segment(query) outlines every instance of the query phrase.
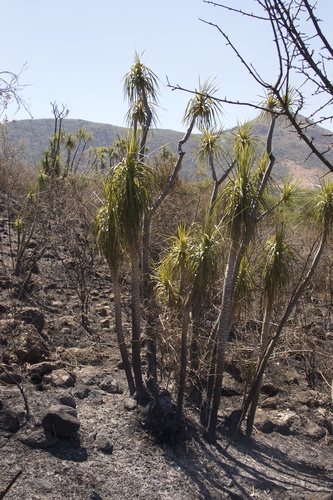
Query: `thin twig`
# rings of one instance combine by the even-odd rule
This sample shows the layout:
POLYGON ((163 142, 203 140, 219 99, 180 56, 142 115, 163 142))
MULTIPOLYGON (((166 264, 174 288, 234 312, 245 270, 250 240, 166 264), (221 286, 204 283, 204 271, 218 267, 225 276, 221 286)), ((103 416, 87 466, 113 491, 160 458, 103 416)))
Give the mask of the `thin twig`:
POLYGON ((23 471, 21 470, 18 471, 18 472, 3 491, 1 492, 0 493, 0 500, 2 500, 20 476, 21 475, 23 471))

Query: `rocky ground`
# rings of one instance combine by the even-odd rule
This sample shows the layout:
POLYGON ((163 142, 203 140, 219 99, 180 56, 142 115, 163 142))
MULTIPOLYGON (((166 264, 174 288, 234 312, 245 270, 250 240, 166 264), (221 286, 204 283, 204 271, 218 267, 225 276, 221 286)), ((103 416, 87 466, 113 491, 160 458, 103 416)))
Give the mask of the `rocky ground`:
MULTIPOLYGON (((0 318, 0 352, 2 357, 0 367, 0 498, 17 499, 143 499, 147 500, 226 499, 333 499, 333 410, 331 394, 325 384, 309 390, 307 377, 300 365, 280 357, 266 378, 252 442, 247 443, 240 437, 236 440, 229 439, 233 432, 234 410, 239 408, 244 386, 230 374, 225 375, 218 439, 214 446, 203 440, 197 409, 189 404, 185 409, 184 427, 173 441, 158 439, 145 429, 144 412, 128 394, 115 338, 112 310, 112 289, 106 276, 95 275, 95 286, 91 291, 90 326, 88 330, 80 327, 80 311, 74 291, 61 285, 53 254, 45 252, 34 277, 37 292, 24 299, 15 297, 15 278, 4 268, 10 253, 5 243, 8 237, 3 221, 2 232, 0 318)), ((332 335, 329 331, 321 340, 328 351, 328 363, 332 363, 331 351, 332 335)))

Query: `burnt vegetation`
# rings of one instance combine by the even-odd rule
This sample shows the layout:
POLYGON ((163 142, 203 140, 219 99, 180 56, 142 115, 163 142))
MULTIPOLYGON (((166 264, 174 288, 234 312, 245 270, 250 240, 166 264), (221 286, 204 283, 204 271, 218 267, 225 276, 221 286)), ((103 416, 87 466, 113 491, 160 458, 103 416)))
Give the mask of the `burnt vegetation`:
MULTIPOLYGON (((275 86, 266 84, 253 69, 252 74, 266 91, 266 100, 258 105, 259 116, 255 123, 243 123, 230 134, 219 129, 222 102, 218 97, 218 90, 208 81, 191 94, 184 115, 184 131, 173 151, 165 147, 153 154, 149 154, 149 133, 156 120, 158 100, 158 78, 137 55, 123 82, 129 105, 127 134, 114 140, 109 147, 89 146, 94 137, 82 127, 74 133, 66 132, 67 109, 53 102, 54 131, 36 168, 25 163, 19 145, 10 141, 5 124, 0 127, 1 226, 0 253, 1 290, 0 309, 1 384, 16 380, 20 388, 27 380, 40 392, 49 390, 49 373, 61 367, 71 372, 81 364, 104 365, 111 344, 128 393, 137 406, 140 425, 161 442, 176 444, 197 435, 226 449, 242 441, 255 450, 256 430, 292 435, 301 424, 296 412, 299 405, 307 405, 316 428, 316 438, 325 440, 325 447, 332 445, 333 265, 332 255, 333 185, 329 175, 317 181, 319 186, 307 189, 296 179, 276 177, 276 124, 282 120, 299 135, 324 169, 332 170, 328 147, 308 138, 307 131, 314 121, 317 128, 332 117, 298 117, 305 96, 290 87, 290 70, 301 67, 301 74, 332 98, 327 78, 329 57, 324 55, 317 71, 311 63, 310 38, 302 41, 302 34, 293 30, 292 3, 296 16, 307 15, 329 54, 332 50, 318 26, 314 9, 306 2, 257 2, 265 12, 258 20, 270 19, 281 64, 275 86), (201 133, 194 160, 206 173, 204 180, 186 183, 181 176, 186 146, 196 126, 201 133), (286 411, 297 408, 282 424, 276 419, 262 419, 264 409, 286 411), (80 349, 90 343, 100 347, 82 360, 80 349), (320 418, 313 415, 320 406, 320 418), (260 127, 261 139, 255 133, 260 127)), ((29 397, 26 401, 26 417, 30 418, 29 397)))

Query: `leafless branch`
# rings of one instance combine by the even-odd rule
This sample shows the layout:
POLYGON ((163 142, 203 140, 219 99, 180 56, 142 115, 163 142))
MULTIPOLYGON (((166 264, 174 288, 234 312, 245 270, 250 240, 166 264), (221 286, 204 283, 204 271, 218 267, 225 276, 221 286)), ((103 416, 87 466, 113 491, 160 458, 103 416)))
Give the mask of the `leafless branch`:
POLYGON ((20 476, 21 475, 23 471, 21 470, 19 470, 14 477, 9 483, 5 489, 1 492, 0 493, 0 500, 2 500, 9 491, 10 489, 14 484, 20 476))
MULTIPOLYGON (((277 60, 277 74, 274 86, 265 80, 261 74, 242 54, 235 43, 221 26, 216 23, 200 19, 204 23, 218 30, 235 55, 255 82, 259 84, 267 93, 273 95, 281 107, 281 111, 289 120, 292 126, 299 136, 309 147, 310 155, 314 155, 333 173, 333 164, 326 154, 332 149, 329 145, 322 146, 320 141, 315 141, 311 136, 310 131, 313 126, 332 122, 333 117, 330 108, 333 101, 333 82, 330 76, 332 73, 333 47, 323 32, 321 21, 315 14, 316 4, 310 0, 252 0, 262 12, 244 11, 236 7, 208 0, 203 2, 247 18, 270 24, 277 60), (310 101, 314 109, 308 118, 302 118, 298 115, 310 101), (296 97, 291 105, 286 98, 292 89, 296 97), (297 77, 297 87, 293 82, 297 77)), ((231 100, 227 96, 219 102, 251 107, 263 111, 262 107, 248 102, 242 102, 231 100)), ((177 85, 170 88, 188 91, 177 85)))
POLYGON ((268 17, 258 16, 251 12, 246 12, 240 9, 233 8, 229 6, 215 2, 208 0, 203 0, 204 2, 205 3, 213 5, 215 7, 220 7, 229 11, 237 13, 247 17, 249 17, 261 20, 269 20, 269 18, 268 17))
MULTIPOLYGON (((223 104, 227 104, 241 106, 249 107, 257 110, 260 112, 268 112, 267 108, 259 104, 252 103, 244 101, 234 100, 228 99, 227 97, 223 98, 208 94, 207 97, 212 100, 214 100, 223 104)), ((178 84, 171 84, 167 76, 166 75, 167 85, 172 91, 177 91, 177 90, 191 94, 198 94, 197 90, 186 88, 178 84)), ((280 113, 281 115, 284 113, 280 113)))
POLYGON ((21 93, 26 86, 20 83, 20 79, 22 72, 26 69, 26 65, 24 65, 20 72, 16 74, 16 73, 9 71, 0 71, 0 117, 2 117, 5 113, 11 103, 16 103, 16 112, 23 108, 26 110, 30 117, 32 117, 31 113, 27 104, 25 100, 21 97, 21 93))

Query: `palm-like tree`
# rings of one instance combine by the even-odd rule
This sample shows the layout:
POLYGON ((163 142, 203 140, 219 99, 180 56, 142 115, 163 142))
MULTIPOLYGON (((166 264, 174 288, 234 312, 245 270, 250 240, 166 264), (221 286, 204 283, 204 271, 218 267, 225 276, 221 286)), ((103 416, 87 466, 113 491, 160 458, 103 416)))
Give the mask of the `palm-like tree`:
POLYGON ((214 222, 215 216, 210 207, 209 211, 204 217, 202 224, 198 225, 194 234, 190 256, 193 279, 191 299, 192 317, 193 324, 190 351, 190 365, 192 378, 197 378, 197 373, 199 366, 199 351, 198 340, 200 328, 200 321, 205 302, 211 287, 215 280, 218 273, 218 264, 220 260, 220 255, 219 250, 221 234, 220 229, 214 222))
POLYGON ((233 323, 235 318, 236 314, 240 312, 244 303, 246 304, 250 301, 254 287, 254 279, 252 273, 252 268, 250 260, 248 254, 248 248, 246 252, 242 257, 238 271, 236 279, 229 321, 229 329, 231 329, 233 323))
MULTIPOLYGON (((332 234, 333 222, 333 182, 325 182, 321 187, 319 192, 314 201, 312 209, 312 213, 321 231, 318 238, 317 248, 313 247, 310 252, 314 251, 313 257, 307 271, 304 266, 303 277, 293 291, 284 313, 276 328, 274 336, 269 339, 262 356, 257 366, 252 385, 244 405, 242 414, 242 418, 246 415, 265 371, 267 364, 272 353, 279 340, 284 327, 299 299, 310 282, 319 262, 328 238, 332 234)), ((310 259, 310 255, 306 262, 307 264, 310 259)), ((247 436, 250 437, 250 428, 247 436)))
POLYGON ((122 320, 121 295, 118 273, 118 269, 123 257, 123 245, 119 231, 119 227, 116 210, 113 204, 112 193, 110 189, 110 184, 106 180, 105 187, 105 194, 106 202, 98 211, 96 216, 98 244, 101 251, 106 260, 110 270, 113 284, 116 331, 117 339, 130 393, 132 396, 135 392, 135 386, 123 331, 122 320))
POLYGON ((142 62, 138 53, 135 53, 134 58, 134 63, 124 77, 124 92, 129 101, 130 105, 143 101, 145 106, 150 102, 157 105, 158 99, 158 77, 142 62))
MULTIPOLYGON (((187 130, 183 137, 178 144, 178 157, 173 172, 161 193, 145 212, 144 219, 142 259, 143 283, 146 310, 148 311, 147 321, 148 325, 147 332, 147 343, 148 347, 147 352, 155 353, 155 339, 153 334, 154 314, 150 311, 153 300, 150 279, 150 258, 149 251, 150 223, 152 215, 156 211, 171 189, 177 177, 181 167, 184 154, 182 147, 189 138, 195 125, 205 127, 215 126, 218 114, 221 110, 221 104, 212 98, 216 90, 207 80, 200 88, 190 101, 185 111, 184 122, 187 126, 187 130)), ((156 122, 156 116, 155 109, 158 104, 158 80, 155 74, 142 63, 139 57, 136 53, 134 63, 124 78, 124 91, 130 105, 130 109, 127 116, 130 124, 134 130, 134 136, 137 137, 137 128, 141 126, 141 134, 140 145, 138 149, 138 158, 141 163, 144 158, 147 135, 152 123, 156 122)), ((154 379, 154 359, 148 360, 149 370, 148 379, 154 379)))
POLYGON ((222 130, 218 130, 205 128, 202 131, 202 137, 196 149, 198 157, 199 164, 205 165, 207 163, 210 169, 213 181, 213 189, 210 204, 210 211, 212 214, 214 207, 217 197, 219 187, 229 174, 234 166, 234 162, 231 163, 223 174, 218 179, 216 168, 224 152, 221 142, 222 130))
POLYGON ((189 139, 195 126, 197 126, 200 130, 209 129, 213 129, 219 121, 219 116, 222 111, 221 103, 213 98, 214 94, 217 92, 217 88, 208 80, 201 85, 199 81, 199 89, 189 101, 186 108, 183 119, 183 122, 187 129, 183 137, 178 144, 178 158, 173 172, 163 191, 154 203, 154 211, 157 209, 167 195, 175 180, 181 168, 183 157, 185 153, 182 148, 183 146, 189 139))
POLYGON ((140 287, 141 281, 139 259, 143 219, 144 215, 148 211, 151 204, 153 174, 151 168, 138 160, 138 145, 133 139, 128 145, 127 154, 119 164, 111 170, 109 184, 109 195, 117 216, 117 222, 121 239, 129 255, 131 264, 132 322, 132 348, 133 368, 138 401, 144 397, 145 393, 143 385, 141 366, 141 308, 140 287))
MULTIPOLYGON (((144 222, 143 245, 143 261, 144 291, 151 302, 150 264, 149 245, 150 233, 150 223, 152 215, 155 213, 170 191, 176 180, 182 165, 183 158, 185 153, 182 148, 184 144, 188 141, 195 126, 212 127, 216 124, 221 108, 220 104, 211 97, 217 90, 207 81, 201 86, 199 91, 190 100, 186 109, 183 121, 187 128, 186 132, 178 144, 178 157, 171 175, 161 192, 152 205, 148 215, 145 216, 144 222)), ((154 351, 153 344, 150 350, 154 351)), ((153 338, 150 342, 154 343, 153 338)))
MULTIPOLYGON (((268 344, 271 325, 273 307, 278 293, 286 290, 292 271, 295 255, 293 251, 286 241, 286 234, 284 224, 277 223, 275 235, 266 242, 263 248, 263 287, 264 313, 262 325, 260 355, 262 356, 268 344)), ((252 433, 253 425, 256 411, 259 400, 262 383, 262 377, 257 379, 256 384, 256 390, 253 396, 247 419, 247 429, 246 433, 249 438, 252 433)))
MULTIPOLYGON (((189 100, 184 114, 183 121, 187 129, 183 137, 178 143, 178 157, 171 175, 168 181, 158 197, 156 199, 152 207, 151 214, 155 213, 170 191, 181 169, 184 155, 183 146, 189 139, 195 126, 202 129, 214 128, 218 122, 219 115, 222 110, 221 104, 213 98, 218 89, 208 80, 202 85, 200 84, 199 89, 193 97, 189 100)), ((146 260, 143 264, 143 268, 146 269, 148 275, 149 259, 148 255, 149 237, 149 220, 145 227, 145 232, 146 240, 144 244, 144 254, 146 254, 146 260)))
POLYGON ((223 221, 228 232, 230 243, 228 259, 224 277, 224 283, 217 339, 217 348, 214 387, 212 401, 207 401, 210 407, 208 423, 206 430, 206 436, 209 441, 214 441, 217 422, 217 417, 221 394, 226 349, 229 332, 229 323, 231 304, 241 259, 240 257, 253 236, 255 221, 253 210, 253 201, 257 196, 257 191, 253 181, 254 154, 250 147, 246 147, 243 151, 239 151, 237 161, 237 170, 234 177, 227 184, 221 195, 221 199, 223 214, 223 221))
POLYGON ((238 165, 238 170, 234 180, 230 183, 226 192, 228 194, 225 206, 225 218, 231 240, 228 261, 226 266, 221 308, 218 323, 218 331, 215 382, 212 401, 207 398, 209 408, 208 425, 205 421, 206 429, 206 436, 209 441, 214 441, 222 384, 226 344, 228 336, 230 316, 230 307, 236 284, 239 269, 248 244, 252 240, 258 217, 259 208, 262 202, 264 193, 270 179, 275 160, 272 145, 276 119, 279 112, 277 101, 267 98, 266 107, 270 122, 266 142, 266 150, 258 162, 258 167, 254 175, 247 175, 251 171, 247 168, 244 169, 243 164, 253 163, 255 159, 255 148, 251 136, 251 129, 248 123, 239 128, 234 138, 233 153, 238 165))
POLYGON ((175 424, 175 430, 179 427, 182 411, 188 363, 188 334, 190 322, 190 314, 192 310, 193 332, 191 346, 191 369, 192 373, 197 368, 198 354, 196 347, 198 330, 195 326, 198 322, 207 292, 217 273, 218 251, 218 237, 219 233, 212 221, 212 217, 206 216, 200 229, 194 223, 188 230, 182 223, 178 228, 177 235, 170 240, 171 246, 169 252, 162 261, 158 269, 157 292, 167 300, 168 305, 178 309, 178 316, 181 323, 181 338, 180 371, 177 400, 177 406, 175 424))
POLYGON ((69 133, 64 137, 65 148, 67 153, 67 155, 66 162, 63 176, 66 177, 70 171, 70 167, 72 159, 72 154, 76 144, 76 138, 73 134, 69 133))
POLYGON ((189 102, 186 108, 183 120, 184 124, 188 126, 192 130, 195 124, 200 129, 215 127, 219 120, 219 115, 222 111, 221 104, 213 97, 217 90, 213 83, 207 80, 202 85, 199 81, 199 88, 189 102))
POLYGON ((187 230, 184 224, 178 225, 177 236, 171 238, 171 246, 169 252, 165 258, 163 266, 167 265, 171 274, 179 276, 178 283, 178 298, 177 303, 179 315, 181 322, 181 335, 180 358, 180 371, 178 387, 176 415, 174 425, 174 430, 178 429, 180 424, 182 412, 186 378, 187 363, 188 333, 190 318, 190 307, 189 284, 191 281, 191 271, 189 263, 189 255, 191 244, 190 230, 187 230))
POLYGON ((258 221, 269 214, 275 212, 281 205, 291 207, 295 196, 298 190, 299 185, 299 181, 295 181, 290 177, 286 177, 282 187, 278 186, 276 187, 280 190, 280 194, 277 200, 272 204, 267 207, 258 217, 258 221))
POLYGON ((289 283, 290 278, 295 257, 293 250, 288 244, 286 240, 286 236, 285 225, 279 221, 276 226, 276 234, 266 242, 263 248, 263 291, 265 306, 261 338, 261 346, 264 351, 269 339, 269 330, 274 302, 278 291, 284 291, 289 283))
POLYGON ((142 62, 139 55, 135 52, 134 63, 123 79, 124 83, 124 93, 129 102, 130 108, 127 114, 127 122, 133 127, 135 135, 139 124, 142 130, 140 146, 138 153, 141 161, 143 160, 147 137, 151 124, 157 121, 155 108, 158 104, 158 95, 159 89, 157 76, 142 62))
POLYGON ((233 155, 237 160, 246 150, 248 153, 255 154, 256 141, 253 136, 252 131, 252 126, 251 122, 244 122, 243 124, 239 124, 235 132, 232 133, 233 139, 233 155))

